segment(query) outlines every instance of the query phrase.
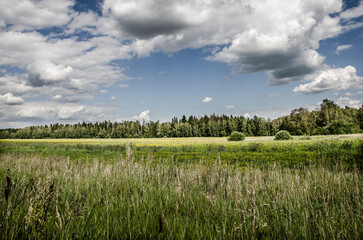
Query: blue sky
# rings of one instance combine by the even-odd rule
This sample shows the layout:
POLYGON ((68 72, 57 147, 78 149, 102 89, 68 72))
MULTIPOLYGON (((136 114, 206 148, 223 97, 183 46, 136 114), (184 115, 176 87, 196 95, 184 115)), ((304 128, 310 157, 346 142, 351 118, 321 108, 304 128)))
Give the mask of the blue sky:
POLYGON ((307 1, 267 0, 224 1, 186 0, 175 1, 123 0, 88 1, 72 0, 13 0, 0 0, 0 128, 47 124, 59 122, 63 123, 134 120, 170 121, 173 116, 191 115, 200 116, 213 113, 276 118, 290 113, 294 108, 305 107, 311 110, 316 108, 324 98, 328 98, 343 106, 358 107, 362 105, 363 87, 363 1, 341 1, 337 0, 307 1))

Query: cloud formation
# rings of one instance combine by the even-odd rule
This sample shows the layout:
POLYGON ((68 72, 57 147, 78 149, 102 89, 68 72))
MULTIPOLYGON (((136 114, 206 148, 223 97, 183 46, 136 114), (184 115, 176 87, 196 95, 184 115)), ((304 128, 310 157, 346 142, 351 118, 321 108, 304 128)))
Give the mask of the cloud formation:
POLYGON ((354 108, 358 108, 362 107, 363 101, 362 99, 355 99, 348 97, 339 97, 337 100, 337 104, 341 106, 342 107, 349 106, 354 108))
MULTIPOLYGON (((181 0, 177 1, 159 0, 104 0, 101 5, 103 16, 91 11, 79 13, 74 10, 75 0, 0 0, 0 87, 1 121, 28 119, 46 119, 51 116, 55 119, 70 120, 80 116, 90 120, 95 118, 89 117, 88 113, 98 116, 112 116, 84 103, 100 91, 107 95, 105 88, 116 87, 125 88, 131 86, 121 81, 134 79, 124 74, 125 69, 114 63, 115 61, 146 57, 155 52, 174 53, 184 49, 208 48, 209 55, 206 60, 222 62, 230 65, 234 74, 266 72, 270 85, 280 85, 301 80, 309 81, 293 89, 295 93, 313 93, 339 89, 343 90, 361 85, 362 78, 358 76, 354 67, 350 66, 335 69, 324 65, 325 58, 318 53, 320 41, 363 26, 359 19, 363 14, 363 4, 342 12, 342 0, 302 1, 276 0, 247 1, 219 0, 181 0), (43 95, 50 102, 40 103, 33 99, 43 95), (73 112, 67 108, 74 107, 79 110, 73 112), (8 68, 17 69, 9 72, 8 68)), ((150 119, 148 110, 135 117, 150 119)), ((343 45, 337 47, 337 52, 348 49, 350 45, 343 45)), ((213 98, 207 97, 202 102, 210 102, 213 98)))
POLYGON ((353 47, 353 45, 348 44, 346 45, 341 45, 337 46, 336 53, 338 55, 339 55, 341 51, 346 50, 347 50, 353 47))
POLYGON ((150 110, 146 110, 142 112, 137 116, 135 116, 131 119, 135 120, 144 121, 142 120, 149 121, 150 119, 150 115, 149 117, 150 110))
POLYGON ((36 87, 40 87, 46 85, 50 85, 60 81, 67 81, 72 70, 72 67, 68 66, 66 67, 62 65, 56 65, 49 61, 41 60, 33 63, 28 66, 27 69, 29 80, 30 85, 36 87))
POLYGON ((63 25, 69 22, 69 8, 74 5, 74 0, 41 0, 37 1, 25 0, 0 0, 0 16, 5 19, 7 24, 11 24, 15 26, 16 29, 21 30, 39 29, 44 28, 63 25))
POLYGON ((344 90, 358 86, 363 86, 363 77, 358 76, 355 68, 351 66, 348 66, 344 68, 329 69, 320 71, 317 75, 312 76, 313 80, 310 82, 305 84, 301 84, 297 87, 293 89, 293 93, 302 93, 306 94, 311 93, 317 93, 332 90, 344 90))
MULTIPOLYGON (((176 33, 193 24, 193 21, 190 20, 190 11, 192 7, 192 2, 187 3, 186 5, 177 3, 173 1, 155 1, 141 0, 137 1, 117 0, 106 0, 103 6, 104 13, 112 12, 112 16, 116 19, 121 30, 127 37, 132 37, 141 39, 154 37, 158 35, 166 35, 176 33)), ((185 3, 188 1, 182 1, 185 3)))
POLYGON ((206 97, 201 101, 204 103, 208 103, 212 101, 213 99, 210 97, 206 97))
POLYGON ((0 95, 0 101, 1 101, 8 105, 20 105, 24 103, 24 101, 21 97, 17 97, 15 96, 11 93, 6 93, 8 94, 0 95))

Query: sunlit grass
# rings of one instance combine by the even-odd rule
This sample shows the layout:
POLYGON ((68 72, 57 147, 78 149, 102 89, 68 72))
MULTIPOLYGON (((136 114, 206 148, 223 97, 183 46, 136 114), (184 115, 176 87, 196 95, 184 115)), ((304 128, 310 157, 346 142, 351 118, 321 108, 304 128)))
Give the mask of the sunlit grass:
MULTIPOLYGON (((122 139, 4 139, 0 140, 0 142, 17 143, 53 143, 76 144, 98 144, 109 145, 126 144, 128 141, 137 146, 170 146, 193 145, 218 144, 233 145, 240 145, 247 144, 251 142, 260 142, 264 144, 273 144, 277 141, 273 141, 274 137, 272 136, 267 137, 263 136, 261 137, 246 137, 245 141, 239 142, 228 142, 226 137, 213 137, 205 138, 207 137, 199 138, 194 137, 188 138, 144 138, 122 139)), ((334 140, 339 139, 343 140, 352 139, 363 139, 363 134, 353 134, 349 135, 330 135, 314 136, 310 136, 311 140, 306 140, 304 141, 327 140, 334 140)), ((282 142, 287 143, 299 140, 304 136, 294 136, 294 140, 288 141, 282 142)), ((281 141, 276 142, 278 143, 282 143, 281 141)))
POLYGON ((34 140, 4 140, 0 142, 0 193, 9 198, 0 197, 0 238, 16 239, 226 239, 359 239, 363 234, 363 193, 361 188, 363 184, 363 144, 362 135, 315 136, 309 141, 297 137, 289 141, 274 141, 267 137, 248 138, 243 142, 227 142, 226 138, 123 139, 56 139, 34 140), (10 195, 4 193, 8 191, 7 177, 11 179, 10 195))
MULTIPOLYGON (((176 164, 170 159, 161 162, 150 159, 138 160, 130 153, 110 164, 96 158, 93 162, 71 161, 63 157, 43 157, 38 155, 10 154, 5 153, 0 155, 0 179, 11 177, 10 207, 6 218, 6 201, 1 197, 0 206, 0 228, 3 238, 12 239, 156 239, 330 239, 359 239, 363 233, 363 220, 362 192, 363 178, 358 169, 347 169, 342 164, 329 168, 319 165, 296 169, 277 167, 260 169, 250 168, 242 169, 227 167, 217 161, 211 165, 199 164, 176 164)), ((4 192, 5 185, 1 185, 0 192, 4 192)))

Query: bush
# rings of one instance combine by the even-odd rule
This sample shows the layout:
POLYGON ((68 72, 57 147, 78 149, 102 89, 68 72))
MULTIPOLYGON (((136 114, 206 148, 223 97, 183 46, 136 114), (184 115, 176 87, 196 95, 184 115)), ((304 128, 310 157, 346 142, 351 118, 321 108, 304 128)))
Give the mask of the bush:
POLYGON ((309 135, 305 135, 303 136, 302 136, 298 139, 301 140, 311 140, 311 137, 309 135))
POLYGON ((235 131, 233 131, 231 135, 226 139, 229 141, 243 141, 245 139, 245 135, 243 133, 235 131))
POLYGON ((285 130, 282 130, 278 132, 277 133, 275 136, 274 140, 291 140, 293 139, 289 132, 285 130))

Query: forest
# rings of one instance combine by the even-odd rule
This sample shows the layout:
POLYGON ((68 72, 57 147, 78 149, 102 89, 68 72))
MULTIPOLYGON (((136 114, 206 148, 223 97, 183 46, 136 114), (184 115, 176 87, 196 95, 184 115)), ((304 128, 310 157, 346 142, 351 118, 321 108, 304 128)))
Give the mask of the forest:
POLYGON ((174 117, 171 122, 149 121, 130 121, 114 122, 108 121, 92 123, 83 122, 72 125, 55 123, 55 124, 40 126, 33 126, 17 129, 0 129, 0 139, 32 139, 55 138, 154 138, 177 137, 223 137, 228 136, 234 131, 238 131, 243 133, 247 136, 274 136, 279 130, 287 130, 293 135, 321 135, 363 133, 363 104, 359 109, 348 107, 342 108, 332 101, 325 98, 319 108, 310 112, 305 108, 294 109, 289 115, 272 120, 255 116, 251 118, 246 118, 242 116, 213 115, 200 117, 193 116, 187 117, 185 115, 180 118, 174 117))

